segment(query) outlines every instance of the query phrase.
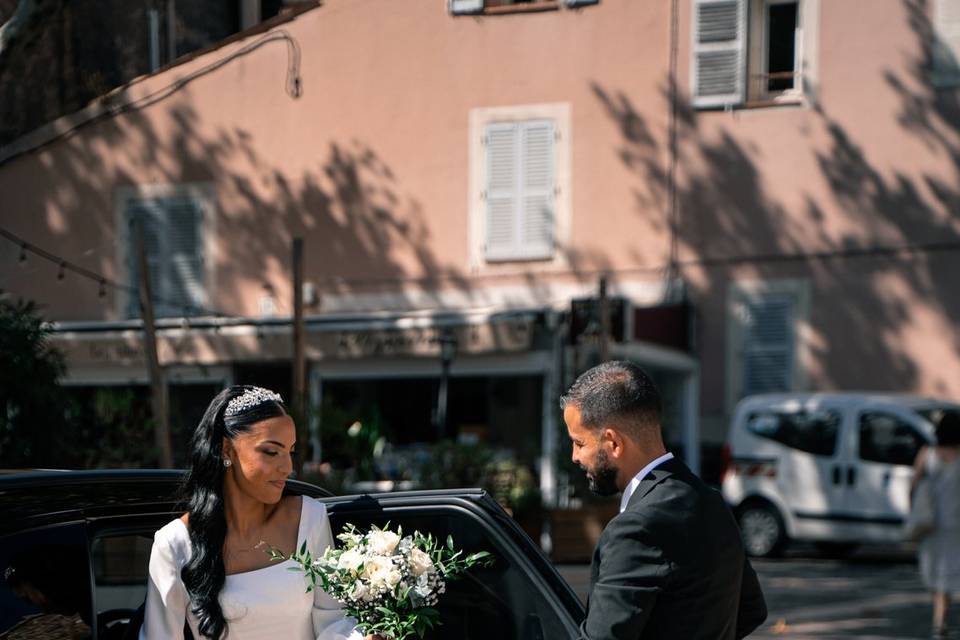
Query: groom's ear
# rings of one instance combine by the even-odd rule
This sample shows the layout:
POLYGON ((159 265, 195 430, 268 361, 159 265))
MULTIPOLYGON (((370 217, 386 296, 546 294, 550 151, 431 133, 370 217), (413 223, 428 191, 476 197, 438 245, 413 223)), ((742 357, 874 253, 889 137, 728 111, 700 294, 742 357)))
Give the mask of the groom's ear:
POLYGON ((602 430, 600 439, 601 445, 607 447, 611 457, 618 458, 624 453, 624 435, 612 427, 607 427, 602 430))

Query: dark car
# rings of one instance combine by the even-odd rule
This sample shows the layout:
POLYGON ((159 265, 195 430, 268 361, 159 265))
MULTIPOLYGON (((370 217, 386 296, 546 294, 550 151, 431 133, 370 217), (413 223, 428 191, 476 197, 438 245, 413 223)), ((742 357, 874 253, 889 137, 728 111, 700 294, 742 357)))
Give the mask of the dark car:
MULTIPOLYGON (((153 533, 177 515, 176 493, 183 474, 177 471, 118 470, 14 473, 0 476, 0 637, 88 637, 101 640, 135 637, 131 623, 144 600, 153 533), (34 631, 45 627, 57 631, 34 631)), ((444 540, 449 534, 468 553, 488 549, 496 559, 491 567, 472 570, 464 579, 451 583, 439 606, 443 623, 429 638, 531 640, 573 637, 583 616, 582 605, 542 552, 490 496, 480 489, 404 492, 373 495, 334 496, 316 485, 289 480, 286 493, 311 496, 326 503, 334 531, 340 531, 346 522, 364 528, 376 524, 430 533, 444 540)))

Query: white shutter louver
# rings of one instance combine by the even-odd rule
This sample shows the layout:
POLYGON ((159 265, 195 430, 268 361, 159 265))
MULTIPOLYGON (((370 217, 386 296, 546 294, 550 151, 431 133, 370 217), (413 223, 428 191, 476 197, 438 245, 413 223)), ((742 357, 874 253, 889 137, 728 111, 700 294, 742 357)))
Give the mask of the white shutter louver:
POLYGON ((549 258, 553 251, 554 207, 554 127, 551 121, 536 121, 523 124, 521 146, 523 163, 522 226, 520 233, 523 257, 530 259, 549 258))
MULTIPOLYGON (((181 304, 185 307, 202 307, 204 303, 203 262, 202 248, 201 211, 195 202, 188 198, 172 198, 165 202, 168 233, 168 247, 167 254, 169 258, 168 273, 168 296, 173 303, 181 304)), ((196 313, 196 309, 170 309, 173 315, 196 313)))
POLYGON ((772 296, 767 298, 747 304, 744 343, 743 395, 771 392, 788 391, 792 386, 793 355, 794 345, 794 300, 789 296, 772 296))
POLYGON ((933 81, 936 86, 954 86, 960 84, 960 0, 936 0, 934 11, 934 41, 932 45, 933 81))
POLYGON ((484 7, 484 0, 448 0, 448 4, 449 12, 454 15, 469 14, 473 14, 482 12, 484 7))
POLYGON ((693 34, 694 38, 692 67, 692 89, 694 105, 700 107, 714 107, 743 103, 745 90, 747 0, 693 0, 693 34))
POLYGON ((555 195, 554 123, 546 119, 514 123, 498 123, 487 125, 485 134, 486 176, 485 200, 486 210, 485 256, 489 260, 545 259, 552 256, 554 243, 555 195))
POLYGON ((508 259, 512 256, 519 241, 517 230, 517 196, 519 189, 518 175, 520 163, 517 153, 519 134, 519 125, 512 123, 497 123, 486 127, 486 154, 487 186, 485 194, 487 211, 486 228, 486 255, 489 260, 508 259))
MULTIPOLYGON (((130 199, 127 205, 127 218, 129 226, 129 271, 133 287, 139 290, 139 259, 137 253, 135 222, 139 220, 143 226, 146 253, 157 317, 179 316, 196 314, 205 303, 205 294, 202 231, 202 211, 199 205, 188 197, 130 199)), ((135 290, 129 296, 128 313, 130 317, 140 317, 139 294, 135 290)))

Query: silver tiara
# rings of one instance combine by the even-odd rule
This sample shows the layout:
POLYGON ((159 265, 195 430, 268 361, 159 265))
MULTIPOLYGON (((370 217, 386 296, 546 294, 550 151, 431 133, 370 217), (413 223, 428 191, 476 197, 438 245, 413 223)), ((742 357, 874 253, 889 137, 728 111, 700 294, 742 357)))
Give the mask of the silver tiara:
POLYGON ((224 412, 225 416, 229 417, 237 415, 261 404, 268 401, 283 402, 282 397, 277 393, 267 389, 259 387, 252 387, 240 395, 233 398, 229 401, 224 412))

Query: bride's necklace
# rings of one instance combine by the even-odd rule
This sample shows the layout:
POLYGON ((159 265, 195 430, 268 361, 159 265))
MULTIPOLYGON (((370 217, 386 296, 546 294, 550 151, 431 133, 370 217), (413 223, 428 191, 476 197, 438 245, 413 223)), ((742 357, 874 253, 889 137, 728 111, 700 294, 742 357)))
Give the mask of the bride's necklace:
POLYGON ((247 553, 257 550, 268 543, 262 538, 264 526, 262 522, 255 538, 259 541, 252 545, 238 546, 231 544, 228 548, 228 553, 232 555, 247 553))

